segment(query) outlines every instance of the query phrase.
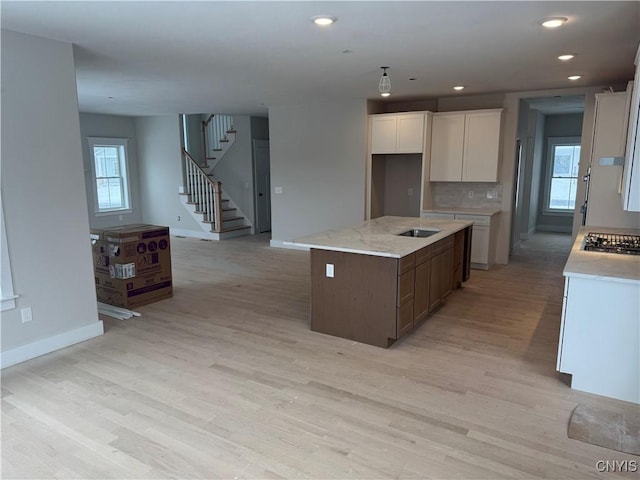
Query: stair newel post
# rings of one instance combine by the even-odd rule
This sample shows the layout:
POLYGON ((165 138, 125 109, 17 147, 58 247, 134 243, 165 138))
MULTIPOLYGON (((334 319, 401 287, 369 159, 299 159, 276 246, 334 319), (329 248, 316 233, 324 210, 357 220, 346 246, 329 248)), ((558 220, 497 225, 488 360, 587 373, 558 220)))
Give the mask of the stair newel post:
POLYGON ((208 213, 207 214, 207 220, 211 222, 212 221, 214 221, 214 189, 211 183, 208 183, 208 196, 207 201, 208 199, 207 209, 208 213))
POLYGON ((215 232, 222 232, 222 220, 221 197, 221 182, 215 180, 214 185, 214 196, 215 196, 214 200, 215 224, 215 232))

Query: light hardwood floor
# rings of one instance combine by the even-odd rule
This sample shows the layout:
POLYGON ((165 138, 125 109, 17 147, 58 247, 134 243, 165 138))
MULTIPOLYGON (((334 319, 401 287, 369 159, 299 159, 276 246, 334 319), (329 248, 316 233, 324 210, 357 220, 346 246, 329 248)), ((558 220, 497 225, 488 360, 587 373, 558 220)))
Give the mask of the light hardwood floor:
POLYGON ((335 478, 633 478, 633 474, 598 473, 597 460, 634 460, 638 458, 566 438, 567 422, 576 404, 614 405, 623 403, 571 390, 555 369, 563 286, 561 271, 569 249, 569 237, 537 234, 507 266, 498 266, 487 272, 475 270, 465 288, 450 296, 446 305, 409 336, 387 350, 309 331, 309 253, 269 248, 266 236, 246 237, 217 243, 172 237, 175 297, 138 309, 144 316, 124 321, 105 320, 106 334, 101 337, 2 371, 2 478, 335 478))

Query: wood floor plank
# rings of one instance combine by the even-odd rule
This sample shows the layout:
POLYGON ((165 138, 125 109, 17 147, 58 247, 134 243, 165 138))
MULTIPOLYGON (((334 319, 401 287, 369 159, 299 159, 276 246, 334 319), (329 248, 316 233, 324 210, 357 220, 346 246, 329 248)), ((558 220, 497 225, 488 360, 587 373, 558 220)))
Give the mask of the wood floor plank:
POLYGON ((562 267, 570 249, 569 236, 537 233, 507 267, 498 265, 488 271, 472 271, 471 279, 417 329, 387 350, 310 331, 309 253, 269 248, 267 235, 244 237, 222 242, 207 242, 186 238, 172 238, 173 298, 138 308, 143 316, 121 321, 104 317, 105 335, 2 371, 2 478, 274 478, 470 478, 630 478, 619 472, 598 472, 597 460, 638 460, 631 456, 567 438, 567 420, 578 403, 596 406, 618 405, 616 400, 571 390, 555 368, 563 289, 562 267))

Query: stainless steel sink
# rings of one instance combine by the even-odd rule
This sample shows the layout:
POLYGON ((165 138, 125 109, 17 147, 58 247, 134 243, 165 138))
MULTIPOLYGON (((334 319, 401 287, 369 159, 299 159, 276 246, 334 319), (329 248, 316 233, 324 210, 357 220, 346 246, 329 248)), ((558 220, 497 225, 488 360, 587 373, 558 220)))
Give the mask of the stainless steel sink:
POLYGON ((434 229, 427 229, 415 228, 399 234, 397 236, 416 237, 423 238, 431 236, 440 232, 440 230, 434 229))

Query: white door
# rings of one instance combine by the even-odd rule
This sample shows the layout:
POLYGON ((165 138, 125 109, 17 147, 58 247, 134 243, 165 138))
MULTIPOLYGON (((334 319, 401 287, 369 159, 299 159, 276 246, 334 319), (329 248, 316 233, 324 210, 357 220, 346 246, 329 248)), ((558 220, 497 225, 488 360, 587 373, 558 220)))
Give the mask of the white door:
POLYGON ((269 140, 253 140, 254 174, 254 194, 256 209, 255 215, 256 227, 256 233, 261 233, 271 231, 270 182, 270 165, 269 140))

